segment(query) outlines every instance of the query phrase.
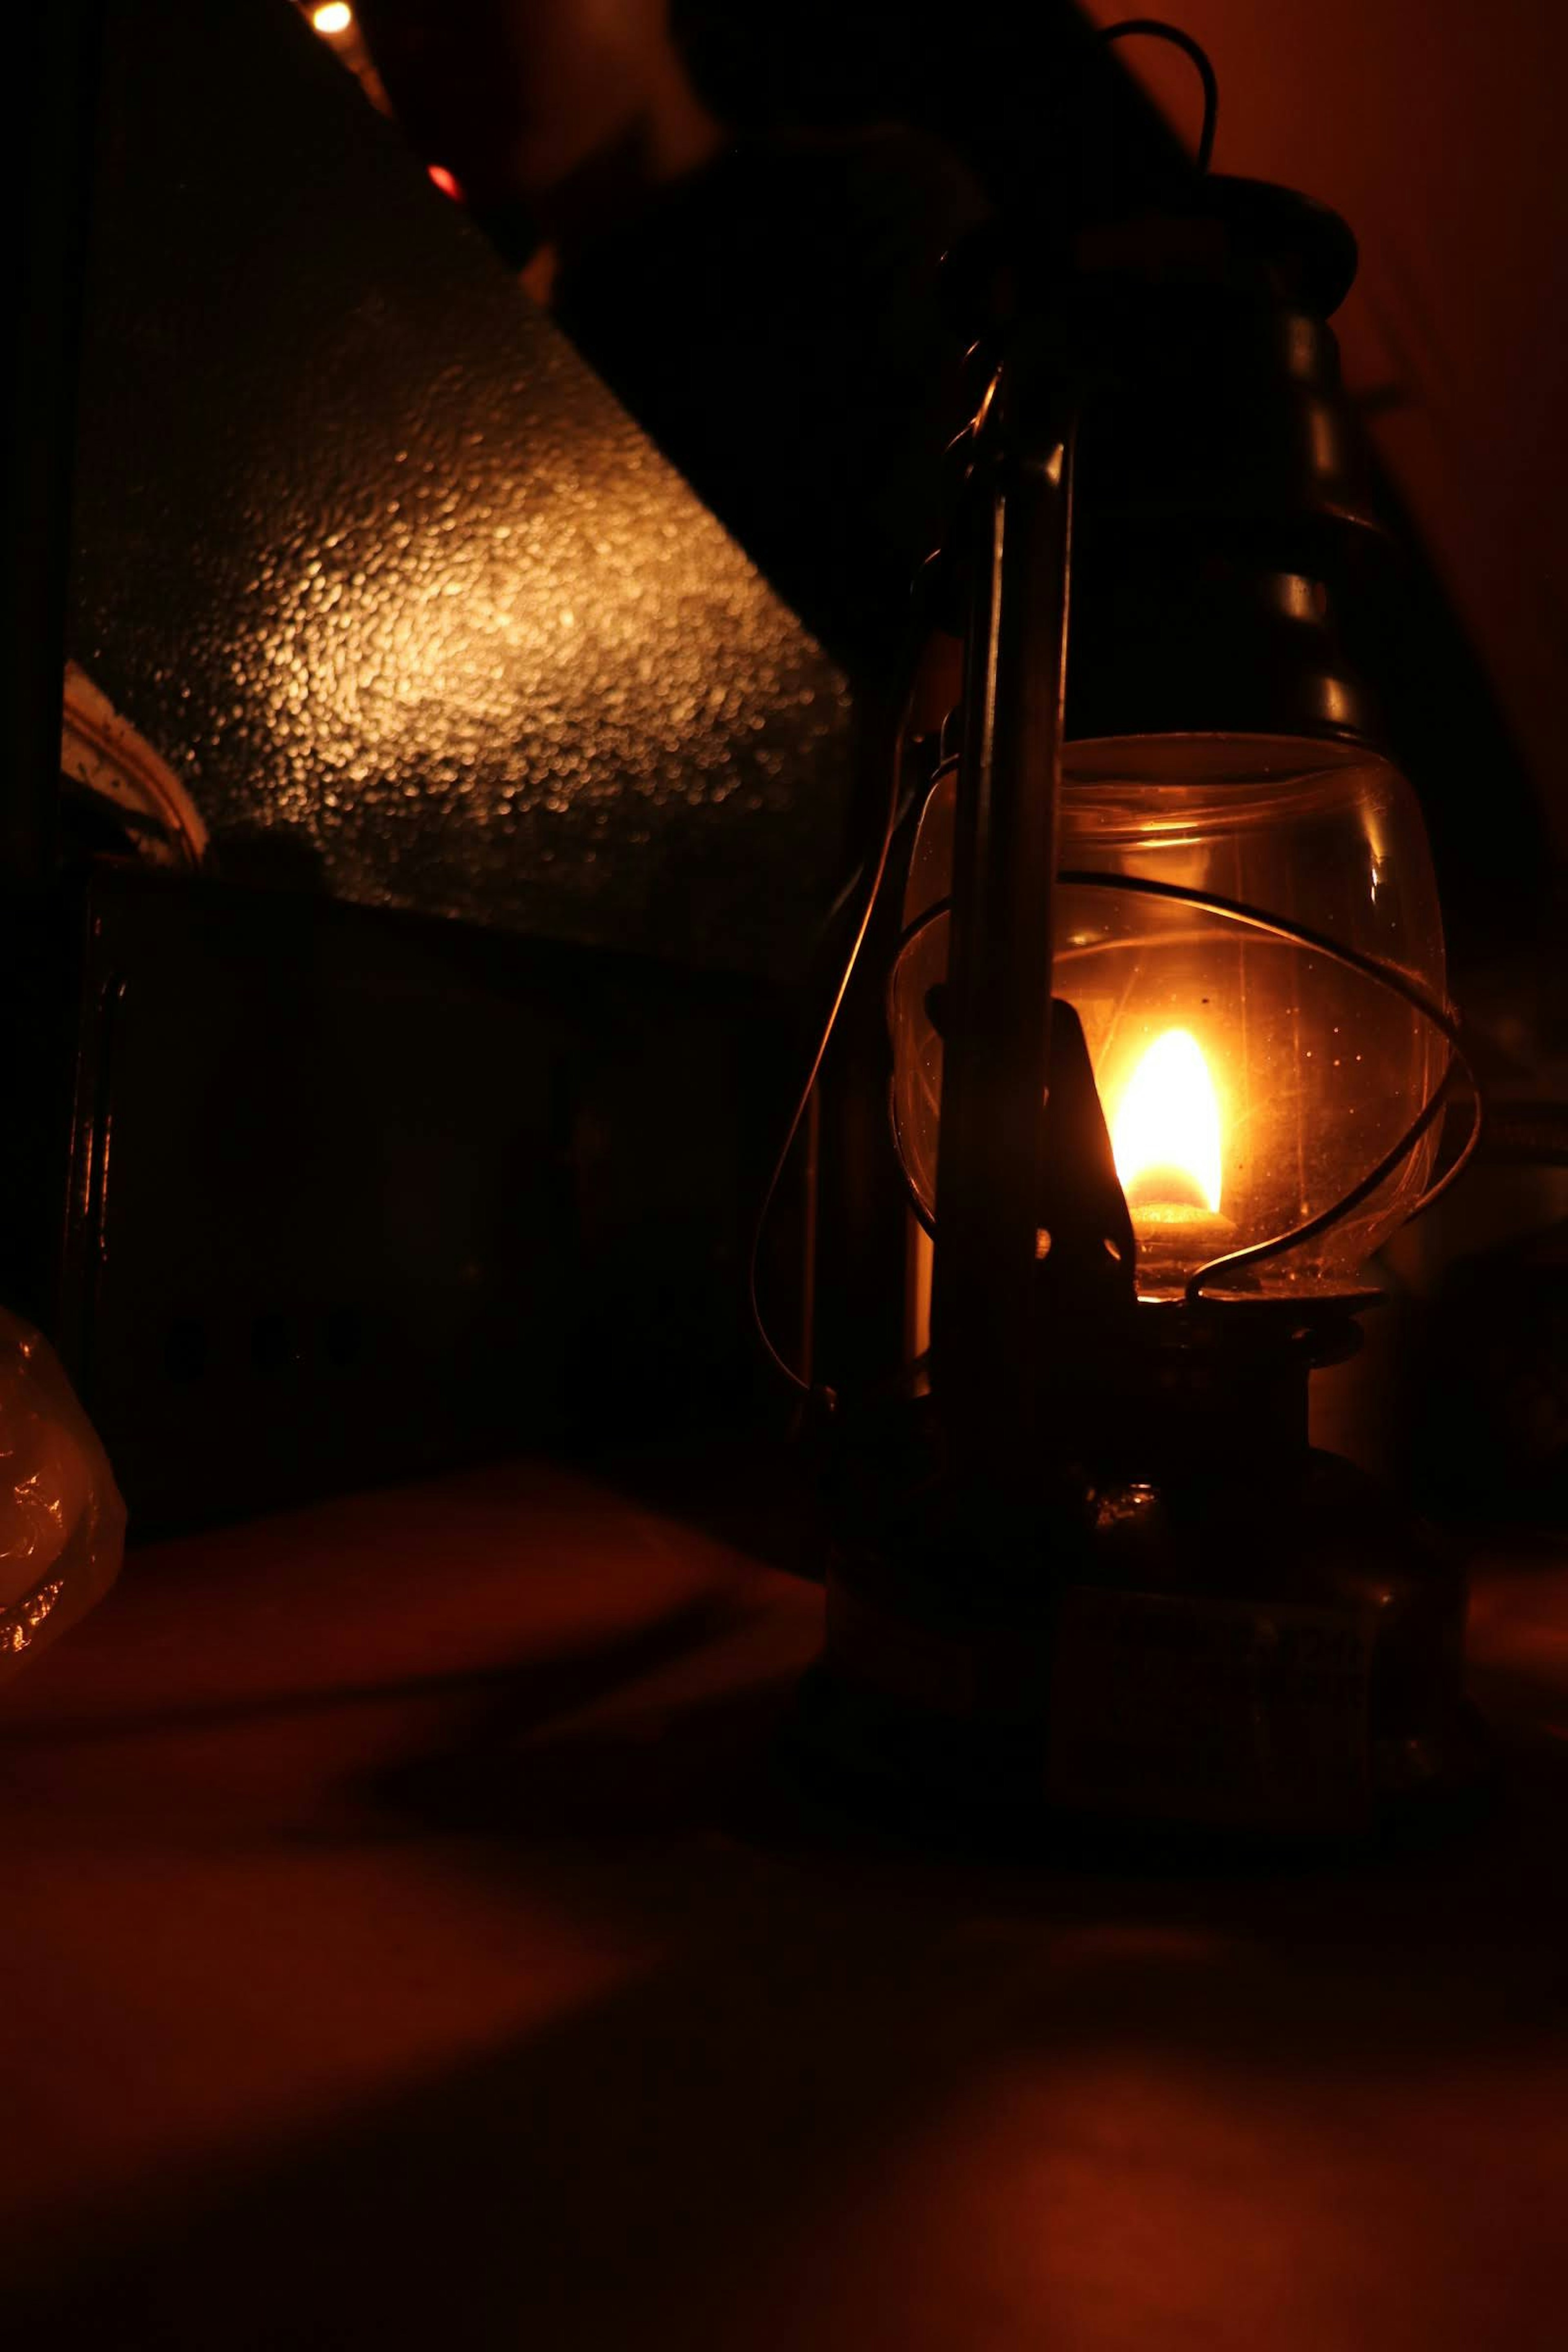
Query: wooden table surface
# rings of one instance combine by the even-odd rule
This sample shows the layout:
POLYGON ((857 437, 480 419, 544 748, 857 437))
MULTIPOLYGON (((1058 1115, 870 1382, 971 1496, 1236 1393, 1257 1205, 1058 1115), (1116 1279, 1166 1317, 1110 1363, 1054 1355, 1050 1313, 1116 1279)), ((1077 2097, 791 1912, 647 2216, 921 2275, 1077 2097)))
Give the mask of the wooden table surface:
POLYGON ((120 2352, 251 2352, 251 2347, 899 2347, 899 2352, 1337 2352, 1568 2347, 1568 1552, 1487 1570, 1474 1609, 1475 1683, 1506 1747, 1506 1799, 1486 1828, 1421 1858, 1160 1879, 924 1857, 814 1824, 782 1802, 765 1768, 769 1732, 816 1638, 820 1595, 654 1509, 560 1470, 521 1465, 338 1503, 137 1552, 100 1612, 6 1694, 0 1717, 3 2340, 120 2352))

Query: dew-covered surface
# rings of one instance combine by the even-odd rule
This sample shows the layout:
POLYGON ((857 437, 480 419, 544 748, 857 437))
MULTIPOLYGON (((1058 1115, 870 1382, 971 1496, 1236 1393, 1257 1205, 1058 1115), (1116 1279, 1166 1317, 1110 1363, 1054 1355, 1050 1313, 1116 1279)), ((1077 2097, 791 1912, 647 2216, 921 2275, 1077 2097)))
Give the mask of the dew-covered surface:
POLYGON ((844 681, 726 534, 363 100, 356 85, 279 0, 183 0, 153 15, 115 0, 104 79, 109 121, 95 221, 79 465, 71 652, 182 774, 216 834, 282 834, 339 896, 723 965, 789 971, 843 876, 850 719, 844 681))

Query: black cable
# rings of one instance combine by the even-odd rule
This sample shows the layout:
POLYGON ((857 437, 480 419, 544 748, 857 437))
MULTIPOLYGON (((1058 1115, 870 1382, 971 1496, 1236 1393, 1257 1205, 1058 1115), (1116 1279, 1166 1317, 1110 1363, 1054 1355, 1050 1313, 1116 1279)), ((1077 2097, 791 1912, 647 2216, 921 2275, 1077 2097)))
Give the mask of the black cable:
POLYGON ((1100 43, 1109 46, 1127 37, 1145 37, 1162 40, 1178 48, 1193 63, 1199 75, 1204 91, 1204 115, 1194 163, 1198 174, 1207 173, 1211 163, 1217 121, 1218 86, 1213 64, 1201 45, 1182 28, 1159 19, 1140 18, 1121 21, 1103 30, 1099 37, 1100 43))

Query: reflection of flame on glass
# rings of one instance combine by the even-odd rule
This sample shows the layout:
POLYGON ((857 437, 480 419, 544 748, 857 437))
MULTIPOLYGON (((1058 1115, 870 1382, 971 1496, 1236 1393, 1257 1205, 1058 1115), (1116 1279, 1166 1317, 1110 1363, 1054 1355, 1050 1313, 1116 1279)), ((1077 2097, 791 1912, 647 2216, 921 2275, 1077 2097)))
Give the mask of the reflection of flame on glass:
POLYGON ((1130 1207, 1180 1204, 1217 1213, 1221 1191, 1221 1136, 1218 1101, 1202 1050, 1188 1031, 1171 1029, 1150 1045, 1126 1087, 1111 1129, 1115 1168, 1130 1207))

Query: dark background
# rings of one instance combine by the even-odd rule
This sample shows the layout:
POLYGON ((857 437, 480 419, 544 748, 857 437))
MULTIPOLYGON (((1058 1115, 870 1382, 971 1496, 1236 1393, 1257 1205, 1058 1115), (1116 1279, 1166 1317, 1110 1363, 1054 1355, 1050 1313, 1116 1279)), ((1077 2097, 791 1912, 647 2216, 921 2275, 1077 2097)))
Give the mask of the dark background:
MULTIPOLYGON (((217 835, 231 902, 87 883, 62 907, 27 895, 12 927, 14 1066, 27 1110, 7 1172, 8 1297, 46 1322, 111 1442, 137 1440, 166 1497, 186 1490, 196 1426, 213 1508, 405 1465, 415 1432, 427 1458, 553 1430, 754 1397, 740 1280, 750 1214, 826 973, 821 922, 864 837, 843 682, 296 16, 270 1, 172 0, 153 12, 121 1, 52 19, 54 116, 25 209, 34 282, 85 286, 68 646, 185 774, 217 835), (70 30, 105 40, 97 109, 69 88, 70 30), (478 958, 451 919, 524 943, 478 958), (522 1242, 547 1198, 548 1281, 522 1242), (290 1415, 310 1442, 282 1453, 268 1435, 290 1415), (89 217, 86 272, 70 269, 73 219, 89 217), (422 1184, 441 1205, 423 1225, 405 1212, 422 1184)), ((1076 9, 835 7, 694 9, 682 18, 704 88, 737 121, 760 126, 904 120, 947 138, 993 199, 1069 220, 1131 200, 1171 168, 1172 134, 1076 9)), ((1432 533, 1384 477, 1407 551, 1400 593, 1348 617, 1432 826, 1461 993, 1549 1042, 1557 971, 1535 953, 1553 893, 1542 790, 1423 542, 1432 533)), ((884 1140, 875 1098, 847 1088, 833 1294, 841 1329, 879 1351, 892 1265, 861 1245, 886 1200, 858 1175, 884 1140)), ((19 382, 35 490, 70 420, 69 321, 44 316, 19 382)), ((38 747, 16 737, 10 870, 21 882, 50 811, 22 787, 38 747)), ((16 537, 31 614, 46 644, 52 545, 16 537)), ((1507 464, 1496 449, 1452 485, 1472 506, 1507 464)), ((858 1034, 877 1045, 874 974, 858 1034)), ((1245 123, 1258 94, 1241 84, 1226 101, 1245 123)))

